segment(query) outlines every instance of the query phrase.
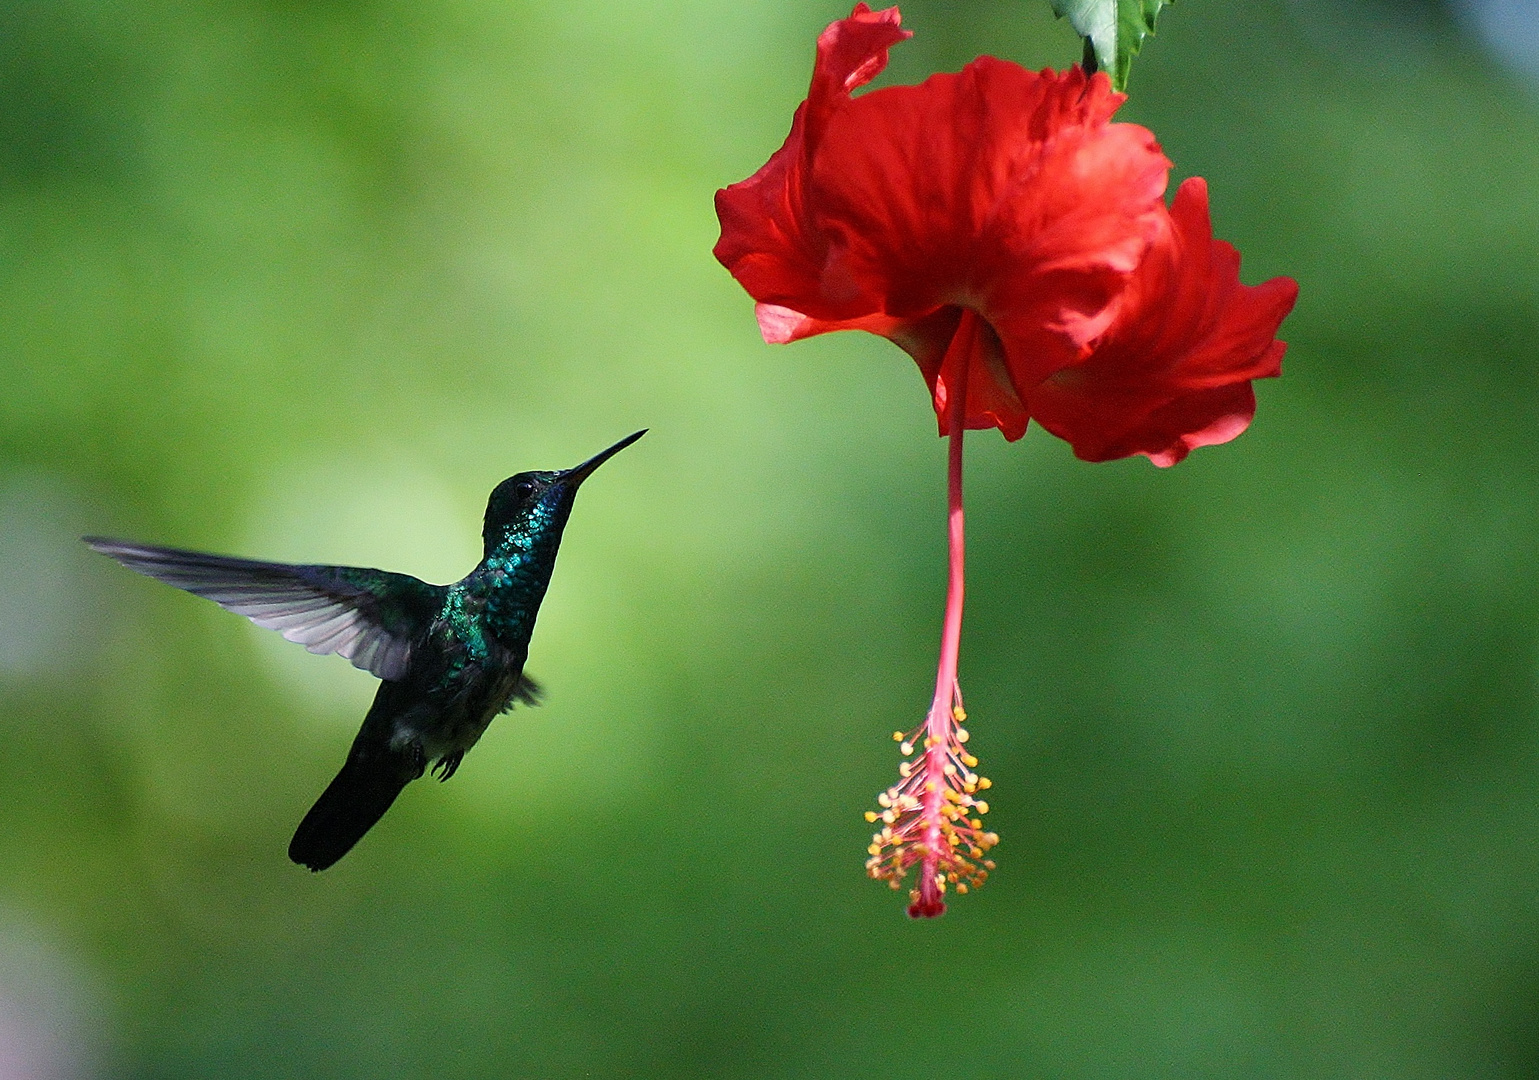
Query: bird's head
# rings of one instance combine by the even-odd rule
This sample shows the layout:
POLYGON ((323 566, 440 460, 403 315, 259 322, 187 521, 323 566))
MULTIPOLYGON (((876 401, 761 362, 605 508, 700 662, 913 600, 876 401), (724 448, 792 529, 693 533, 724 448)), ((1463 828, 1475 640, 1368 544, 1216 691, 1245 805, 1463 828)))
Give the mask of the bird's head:
POLYGON ((578 488, 600 465, 646 433, 644 429, 625 438, 573 468, 559 471, 532 471, 515 474, 497 485, 489 499, 484 521, 483 538, 488 553, 509 540, 521 536, 531 538, 542 533, 559 532, 569 515, 578 488))

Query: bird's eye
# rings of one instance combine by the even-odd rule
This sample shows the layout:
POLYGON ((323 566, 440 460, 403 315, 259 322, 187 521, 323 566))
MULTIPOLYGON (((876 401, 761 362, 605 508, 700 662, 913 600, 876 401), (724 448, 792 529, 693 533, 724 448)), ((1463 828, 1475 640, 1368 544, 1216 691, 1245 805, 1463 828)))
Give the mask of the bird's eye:
POLYGON ((521 498, 527 498, 533 495, 536 490, 535 484, 529 480, 520 480, 515 485, 515 492, 521 498))

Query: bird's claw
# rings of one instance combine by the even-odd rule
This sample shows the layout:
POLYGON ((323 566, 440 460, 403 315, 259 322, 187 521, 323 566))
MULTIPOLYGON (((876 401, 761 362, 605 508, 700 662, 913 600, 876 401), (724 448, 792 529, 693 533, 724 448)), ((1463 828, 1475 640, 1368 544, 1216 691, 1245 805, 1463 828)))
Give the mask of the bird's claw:
POLYGON ((421 743, 417 741, 412 741, 407 745, 406 750, 407 755, 416 777, 421 777, 426 770, 427 760, 425 751, 421 743))

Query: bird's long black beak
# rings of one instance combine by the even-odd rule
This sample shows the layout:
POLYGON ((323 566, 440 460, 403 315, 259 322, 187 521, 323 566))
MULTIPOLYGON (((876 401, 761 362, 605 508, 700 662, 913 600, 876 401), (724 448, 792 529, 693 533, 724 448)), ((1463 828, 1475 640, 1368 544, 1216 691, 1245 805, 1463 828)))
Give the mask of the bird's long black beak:
POLYGON ((608 459, 646 434, 648 429, 643 429, 628 436, 573 468, 565 471, 561 475, 562 481, 574 489, 580 484, 608 459))

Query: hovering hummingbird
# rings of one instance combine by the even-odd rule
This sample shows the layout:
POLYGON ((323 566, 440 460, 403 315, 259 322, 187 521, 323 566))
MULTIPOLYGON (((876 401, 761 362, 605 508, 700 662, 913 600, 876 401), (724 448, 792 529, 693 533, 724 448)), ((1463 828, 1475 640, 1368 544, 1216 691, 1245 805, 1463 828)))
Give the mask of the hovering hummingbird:
POLYGON ((523 671, 530 639, 578 488, 602 463, 646 433, 643 429, 569 470, 521 472, 500 483, 490 495, 483 526, 484 558, 468 575, 450 586, 430 585, 412 576, 365 568, 260 562, 95 537, 84 537, 84 543, 135 571, 206 598, 317 653, 337 653, 383 680, 343 767, 299 825, 288 850, 291 860, 318 872, 336 863, 380 819, 406 784, 422 776, 431 760, 440 780, 447 780, 496 716, 520 701, 535 705, 539 688, 523 671))

